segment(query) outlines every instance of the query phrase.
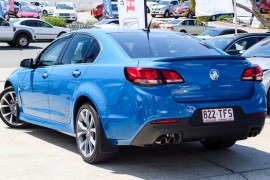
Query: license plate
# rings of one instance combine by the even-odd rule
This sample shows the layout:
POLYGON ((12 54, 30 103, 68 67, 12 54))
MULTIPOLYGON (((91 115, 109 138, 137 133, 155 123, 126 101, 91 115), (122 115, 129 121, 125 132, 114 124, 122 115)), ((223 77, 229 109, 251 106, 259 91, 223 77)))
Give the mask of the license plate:
POLYGON ((203 109, 202 111, 202 115, 203 121, 204 123, 221 122, 234 121, 234 117, 233 108, 220 108, 216 109, 203 109))

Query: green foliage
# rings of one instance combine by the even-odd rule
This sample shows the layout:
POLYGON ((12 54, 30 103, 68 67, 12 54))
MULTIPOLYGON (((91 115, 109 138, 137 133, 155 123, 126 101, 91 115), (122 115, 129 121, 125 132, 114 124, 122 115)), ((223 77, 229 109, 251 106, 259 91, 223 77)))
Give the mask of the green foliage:
POLYGON ((86 24, 91 25, 95 24, 97 21, 98 20, 88 20, 87 19, 86 24))
POLYGON ((210 18, 209 16, 199 16, 201 17, 197 17, 196 21, 196 25, 206 24, 207 25, 210 18))
POLYGON ((196 4, 195 0, 190 0, 190 9, 189 7, 190 11, 191 12, 193 13, 191 14, 195 14, 195 10, 196 4))
POLYGON ((62 18, 49 16, 45 16, 47 17, 43 17, 43 20, 49 23, 54 26, 56 26, 65 27, 66 25, 66 20, 62 18))
POLYGON ((180 3, 182 3, 186 0, 180 0, 180 3))
POLYGON ((228 15, 222 15, 218 17, 217 16, 217 21, 222 21, 227 18, 232 18, 232 16, 228 15))

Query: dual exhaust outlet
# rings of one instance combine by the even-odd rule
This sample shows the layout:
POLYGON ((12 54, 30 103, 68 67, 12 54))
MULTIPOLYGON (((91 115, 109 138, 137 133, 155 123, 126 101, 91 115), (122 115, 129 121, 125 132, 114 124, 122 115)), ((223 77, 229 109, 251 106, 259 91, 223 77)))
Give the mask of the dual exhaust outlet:
POLYGON ((250 130, 250 132, 248 133, 248 137, 253 137, 257 136, 260 132, 260 130, 258 129, 254 129, 250 130))
POLYGON ((159 137, 155 142, 156 144, 160 145, 171 144, 180 143, 181 141, 181 134, 173 133, 167 133, 169 134, 165 134, 159 137))

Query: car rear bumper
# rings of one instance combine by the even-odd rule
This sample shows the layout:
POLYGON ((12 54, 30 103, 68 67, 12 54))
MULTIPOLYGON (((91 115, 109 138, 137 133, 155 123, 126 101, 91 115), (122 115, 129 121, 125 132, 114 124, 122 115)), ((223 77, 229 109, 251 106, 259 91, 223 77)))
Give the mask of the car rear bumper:
POLYGON ((206 138, 222 138, 240 140, 245 139, 249 137, 255 136, 260 133, 264 125, 265 121, 265 116, 263 113, 255 114, 250 114, 246 115, 236 114, 236 118, 234 122, 203 123, 200 117, 199 112, 191 118, 185 118, 177 119, 177 123, 161 124, 152 124, 151 122, 145 125, 133 140, 130 145, 137 145, 137 146, 153 144, 157 142, 160 138, 169 134, 174 134, 176 139, 175 143, 185 142, 190 141, 198 141, 202 140, 206 138))

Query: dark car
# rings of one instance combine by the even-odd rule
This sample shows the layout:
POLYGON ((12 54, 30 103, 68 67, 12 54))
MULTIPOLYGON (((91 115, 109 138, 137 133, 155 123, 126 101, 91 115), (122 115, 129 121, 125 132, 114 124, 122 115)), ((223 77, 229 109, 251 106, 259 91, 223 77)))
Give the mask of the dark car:
MULTIPOLYGON (((212 28, 208 29, 197 36, 199 38, 205 40, 205 39, 209 39, 213 37, 224 35, 233 34, 235 34, 235 28, 221 27, 217 27, 219 28, 212 28)), ((241 29, 237 29, 237 33, 249 33, 246 31, 241 29)))
POLYGON ((235 35, 234 34, 219 36, 211 38, 212 39, 204 40, 213 46, 218 48, 222 50, 231 55, 239 55, 243 53, 246 50, 258 42, 270 36, 270 33, 245 33, 241 34, 235 35))

